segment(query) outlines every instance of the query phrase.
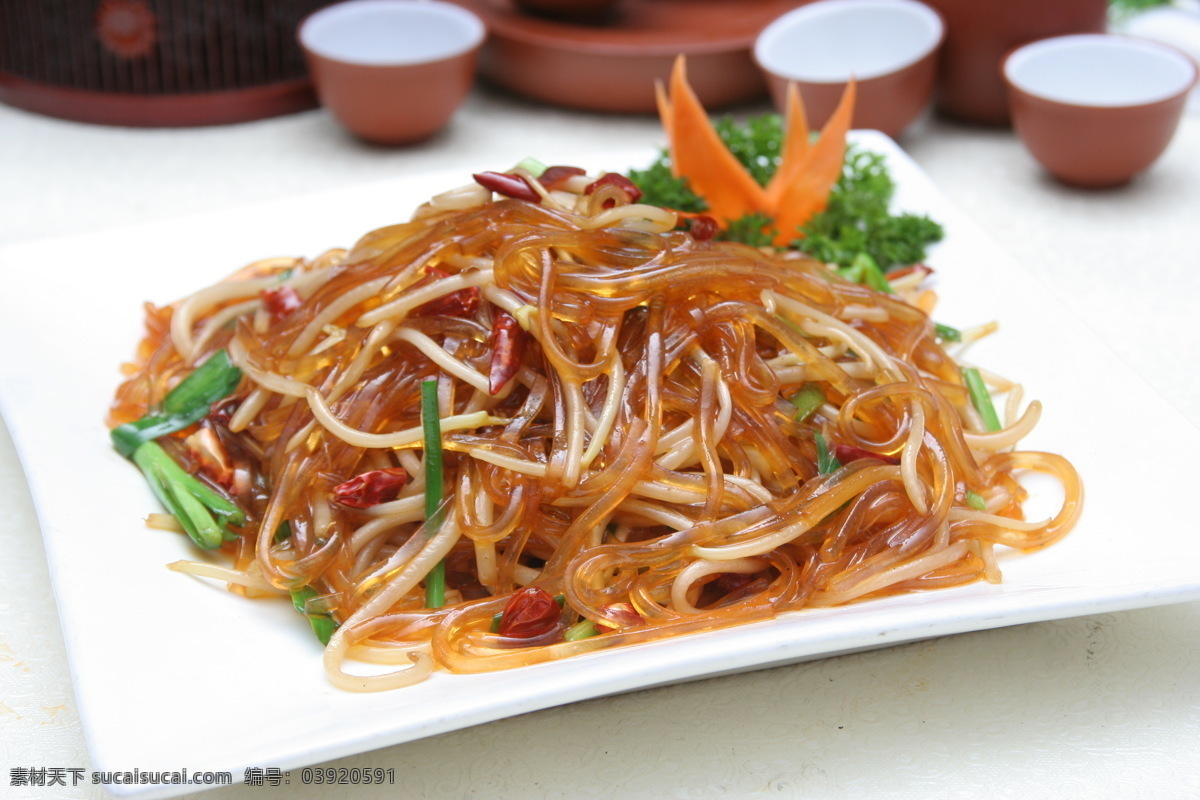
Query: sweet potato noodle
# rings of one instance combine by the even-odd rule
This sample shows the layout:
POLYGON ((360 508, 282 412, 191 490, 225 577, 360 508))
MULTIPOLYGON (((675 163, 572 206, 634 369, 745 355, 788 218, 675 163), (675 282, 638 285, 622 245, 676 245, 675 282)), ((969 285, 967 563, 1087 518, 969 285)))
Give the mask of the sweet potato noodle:
POLYGON ((256 264, 169 307, 148 309, 148 334, 113 406, 112 425, 138 418, 209 354, 224 347, 245 375, 235 393, 197 427, 160 442, 177 461, 208 479, 246 512, 247 522, 224 548, 232 567, 194 566, 196 574, 217 575, 252 597, 311 585, 317 596, 307 607, 329 613, 339 624, 324 658, 332 682, 347 689, 370 690, 412 684, 437 668, 462 673, 506 668, 885 595, 1000 579, 993 546, 1038 549, 1064 536, 1080 514, 1082 490, 1074 468, 1059 455, 1013 450, 1036 420, 1039 404, 1010 408, 1002 431, 984 432, 954 360, 940 345, 929 317, 902 298, 843 281, 814 260, 695 238, 677 229, 675 213, 581 190, 592 179, 579 176, 532 202, 495 196, 477 185, 449 192, 424 205, 410 222, 372 231, 348 251, 331 251, 313 260, 277 259, 256 264), (444 521, 435 532, 424 528, 420 382, 437 379, 447 489, 444 521), (530 584, 561 596, 561 616, 546 632, 525 640, 492 632, 492 622, 515 591, 530 584), (396 498, 360 509, 338 501, 334 489, 364 472, 400 467, 410 476, 396 498), (1047 472, 1064 486, 1062 509, 1046 521, 1023 521, 1022 471, 1047 472), (514 374, 494 395, 489 376, 504 314, 521 326, 514 374), (426 609, 422 581, 444 558, 447 605, 426 609), (819 389, 824 401, 801 421, 790 398, 803 388, 819 389), (845 462, 823 475, 818 464, 818 433, 845 462), (598 634, 567 641, 564 629, 588 619, 598 634), (285 286, 295 293, 294 309, 267 302, 285 286), (348 660, 394 664, 395 668, 350 667, 348 660))

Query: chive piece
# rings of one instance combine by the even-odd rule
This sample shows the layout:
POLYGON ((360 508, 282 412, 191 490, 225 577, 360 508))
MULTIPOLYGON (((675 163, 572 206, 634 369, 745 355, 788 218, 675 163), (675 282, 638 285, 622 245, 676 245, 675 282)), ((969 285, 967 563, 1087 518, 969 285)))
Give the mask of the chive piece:
MULTIPOLYGON (((311 629, 321 643, 327 645, 339 625, 328 612, 310 612, 308 602, 317 596, 316 590, 310 585, 290 592, 291 599, 296 610, 308 619, 311 629)), ((292 532, 289 521, 285 520, 277 528, 273 538, 274 543, 283 542, 290 538, 292 532)))
MULTIPOLYGON (((424 438, 425 474, 425 501, 426 535, 431 538, 441 526, 441 507, 443 500, 443 460, 440 421, 437 392, 438 380, 426 380, 421 383, 421 412, 424 438)), ((430 608, 441 608, 444 604, 445 582, 445 564, 443 559, 435 565, 426 578, 426 605, 430 608)))
POLYGON ((962 342, 962 334, 960 330, 951 326, 946 325, 939 323, 935 323, 934 327, 936 337, 944 341, 951 342, 962 342))
POLYGON ((122 457, 131 458, 142 444, 153 441, 159 437, 174 431, 173 426, 165 425, 161 419, 156 417, 147 416, 130 423, 123 424, 110 431, 110 438, 114 448, 122 457))
POLYGON ((794 418, 797 423, 801 423, 807 420, 827 399, 821 388, 816 383, 806 383, 788 399, 797 409, 794 418))
POLYGON ((890 284, 873 257, 866 252, 862 252, 855 256, 853 265, 861 265, 861 281, 864 285, 886 294, 895 294, 890 284))
POLYGON ((132 453, 132 460, 140 468, 157 498, 181 524, 193 542, 205 549, 213 549, 220 546, 223 541, 233 538, 227 526, 244 524, 244 513, 234 504, 185 471, 155 442, 144 442, 132 453))
POLYGON ((982 417, 985 427, 989 431, 998 431, 1002 427, 996 412, 990 395, 977 368, 969 367, 962 370, 963 377, 973 405, 982 417))
POLYGON ((208 415, 212 404, 226 397, 236 388, 242 377, 241 370, 233 364, 225 350, 219 350, 166 395, 160 413, 147 415, 136 421, 119 426, 110 433, 114 447, 126 458, 131 457, 141 444, 188 427, 208 415))
POLYGON ((308 602, 317 597, 317 591, 311 586, 305 586, 290 593, 295 609, 306 617, 314 633, 322 644, 327 644, 338 626, 336 622, 328 612, 315 613, 308 611, 308 602))
POLYGON ((822 433, 818 431, 814 433, 814 438, 816 442, 818 454, 818 472, 822 475, 829 474, 839 469, 842 465, 838 459, 832 455, 827 442, 822 433))
POLYGON ((233 364, 227 352, 223 349, 214 353, 193 372, 166 395, 162 409, 168 414, 189 414, 200 408, 207 410, 211 404, 229 395, 237 386, 241 379, 241 370, 233 364))
POLYGON ((802 337, 809 338, 802 329, 797 323, 781 314, 777 313, 775 317, 777 320, 785 324, 802 337))
POLYGON ((848 266, 836 268, 836 272, 847 281, 864 285, 883 293, 890 294, 895 293, 883 272, 874 259, 867 252, 861 252, 856 254, 848 266))
POLYGON ((153 441, 163 436, 186 428, 203 418, 208 413, 206 409, 194 415, 146 416, 136 421, 124 424, 112 430, 110 436, 114 447, 122 456, 129 458, 144 443, 153 441))
POLYGON ((545 171, 548 166, 537 159, 530 157, 526 157, 519 162, 516 166, 517 169, 523 169, 529 173, 535 178, 540 177, 545 171))
POLYGON ((835 272, 844 279, 852 283, 860 283, 862 280, 862 265, 857 260, 849 265, 835 268, 835 272))
POLYGON ((982 496, 975 492, 968 489, 965 493, 964 500, 968 506, 976 510, 983 511, 986 507, 986 502, 982 496))
POLYGON ((139 466, 157 498, 180 523, 194 543, 205 549, 213 549, 236 537, 227 526, 244 524, 246 516, 234 503, 208 487, 177 464, 154 440, 162 436, 188 427, 208 414, 212 404, 229 395, 241 381, 242 373, 232 362, 224 349, 215 353, 167 394, 162 405, 162 413, 145 416, 134 422, 119 426, 109 434, 116 451, 139 466))
POLYGON ((599 631, 593 621, 589 619, 584 619, 565 630, 563 636, 566 641, 575 641, 592 637, 598 635, 599 631))

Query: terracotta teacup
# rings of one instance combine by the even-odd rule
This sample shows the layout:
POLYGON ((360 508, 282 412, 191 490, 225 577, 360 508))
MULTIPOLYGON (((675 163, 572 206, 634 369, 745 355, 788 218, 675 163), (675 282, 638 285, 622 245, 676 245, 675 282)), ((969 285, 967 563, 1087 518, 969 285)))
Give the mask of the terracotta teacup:
POLYGON ((1197 80, 1197 66, 1189 57, 1161 43, 1125 36, 1098 34, 1054 37, 1020 47, 1006 58, 1003 65, 1014 129, 1037 161, 1049 172, 1065 183, 1083 187, 1105 187, 1123 184, 1152 165, 1171 142, 1185 108, 1188 93, 1197 80))
POLYGON ((764 73, 775 104, 783 110, 788 82, 798 84, 810 124, 816 127, 823 125, 835 108, 850 77, 856 77, 857 95, 853 118, 853 127, 877 129, 897 138, 930 103, 934 86, 937 51, 943 37, 944 26, 937 12, 915 0, 820 0, 790 11, 768 25, 756 39, 754 58, 764 73))
POLYGON ((1001 62, 1006 54, 1020 45, 1047 37, 1079 33, 1099 33, 1106 29, 1108 0, 925 0, 942 15, 946 25, 946 39, 939 56, 936 102, 939 111, 954 118, 978 124, 1002 126, 1009 122, 1004 82, 1001 73, 1001 62))
POLYGON ((407 144, 426 139, 444 127, 467 96, 475 77, 478 53, 487 33, 479 17, 460 6, 437 0, 350 0, 317 10, 303 21, 297 33, 320 101, 343 126, 366 141, 382 144, 407 144))

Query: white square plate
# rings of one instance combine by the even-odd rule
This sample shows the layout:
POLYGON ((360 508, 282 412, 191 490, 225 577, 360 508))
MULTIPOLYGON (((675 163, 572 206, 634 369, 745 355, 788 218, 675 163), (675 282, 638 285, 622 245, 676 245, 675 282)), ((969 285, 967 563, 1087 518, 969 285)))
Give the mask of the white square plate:
MULTIPOLYGON (((286 603, 243 600, 213 585, 165 570, 165 563, 198 555, 182 536, 147 530, 141 520, 156 505, 138 472, 111 449, 102 423, 123 361, 131 357, 140 333, 143 300, 165 303, 214 281, 252 260, 272 255, 313 255, 401 218, 432 194, 469 181, 468 172, 403 177, 390 182, 100 234, 10 247, 0 253, 0 332, 9 346, 0 362, 0 405, 24 465, 40 519, 85 732, 96 770, 230 770, 239 781, 246 766, 288 769, 565 703, 657 685, 811 659, 939 635, 1200 598, 1200 541, 1173 499, 1192 496, 1194 476, 1186 455, 1200 451, 1200 433, 1143 383, 939 192, 894 142, 875 132, 857 132, 860 145, 886 155, 899 185, 898 207, 930 214, 945 225, 948 237, 931 256, 942 300, 937 319, 960 327, 999 319, 1002 332, 971 350, 972 360, 1024 383, 1028 397, 1044 401, 1044 421, 1024 446, 1064 453, 1080 468, 1086 491, 1084 516, 1070 537, 1043 552, 1004 558, 1005 581, 803 613, 752 625, 501 673, 466 676, 438 674, 424 684, 391 693, 363 695, 335 691, 324 679, 319 644, 286 603), (1145 442, 1172 441, 1147 464, 1145 442), (1137 429, 1117 422, 1124 409, 1138 409, 1137 429)), ((648 163, 653 155, 638 152, 583 165, 619 170, 648 163)), ((127 796, 160 797, 186 792, 187 786, 139 785, 120 787, 127 796)))

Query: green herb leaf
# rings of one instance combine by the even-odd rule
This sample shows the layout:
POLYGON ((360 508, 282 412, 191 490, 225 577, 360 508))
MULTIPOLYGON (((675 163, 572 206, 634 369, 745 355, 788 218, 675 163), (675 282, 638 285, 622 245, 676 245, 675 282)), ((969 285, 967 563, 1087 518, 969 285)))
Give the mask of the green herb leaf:
MULTIPOLYGON (((890 207, 896 188, 883 155, 849 145, 842 174, 831 193, 827 207, 800 230, 803 235, 791 245, 824 262, 847 268, 864 255, 884 274, 891 269, 924 261, 929 246, 943 238, 943 227, 926 216, 907 213, 891 214, 890 207)), ((767 185, 780 163, 783 140, 783 123, 779 114, 765 114, 740 123, 728 117, 716 121, 713 126, 731 152, 760 185, 767 185)), ((664 149, 648 169, 630 171, 630 178, 643 192, 643 202, 693 213, 706 212, 708 204, 691 190, 686 179, 671 174, 669 155, 664 149)), ((719 220, 725 227, 719 238, 759 246, 770 245, 773 220, 762 214, 752 214, 737 220, 719 220)))
POLYGON ((716 237, 718 240, 740 242, 755 247, 768 247, 774 242, 775 231, 772 218, 767 214, 759 212, 746 215, 738 219, 730 221, 725 229, 721 230, 716 237))
POLYGON ((804 236, 793 245, 819 260, 849 268, 859 256, 865 254, 883 271, 920 262, 925 258, 928 246, 942 239, 944 232, 941 226, 925 216, 905 213, 893 214, 889 211, 896 187, 882 154, 866 151, 852 145, 847 148, 846 159, 842 175, 832 191, 826 209, 815 215, 801 230, 804 236))
POLYGON ((645 170, 630 170, 628 177, 643 193, 642 202, 652 205, 692 213, 701 213, 708 210, 708 205, 701 197, 691 190, 686 179, 674 176, 671 171, 669 155, 664 148, 656 160, 645 170))
POLYGON ((1109 0, 1109 13, 1110 23, 1114 26, 1118 26, 1137 14, 1152 8, 1167 5, 1171 5, 1173 0, 1109 0))
POLYGON ((739 123, 731 117, 724 117, 714 122, 714 128, 729 150, 760 185, 766 186, 777 169, 781 160, 784 135, 782 116, 769 113, 749 118, 743 123, 739 123))

